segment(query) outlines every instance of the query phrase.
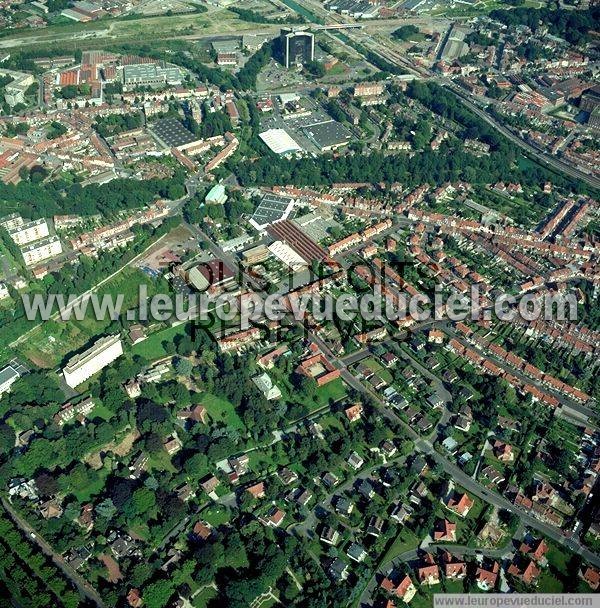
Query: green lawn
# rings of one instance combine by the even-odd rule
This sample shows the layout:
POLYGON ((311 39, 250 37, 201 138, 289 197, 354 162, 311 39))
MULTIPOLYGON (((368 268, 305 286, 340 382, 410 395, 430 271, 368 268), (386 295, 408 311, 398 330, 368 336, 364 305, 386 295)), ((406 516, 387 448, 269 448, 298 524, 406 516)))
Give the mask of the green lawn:
POLYGON ((217 596, 217 591, 211 586, 203 588, 192 600, 192 605, 196 608, 206 608, 210 600, 217 596))
POLYGON ((131 350, 132 354, 142 356, 151 361, 165 357, 167 354, 163 347, 162 342, 166 341, 169 342, 173 341, 176 336, 185 334, 185 330, 186 324, 181 324, 176 326, 172 326, 152 334, 143 341, 133 345, 131 350))
POLYGON ((553 575, 546 569, 542 573, 539 579, 538 591, 545 593, 563 593, 563 586, 561 582, 553 575))
POLYGON ((386 382, 390 385, 393 381, 392 374, 377 361, 373 357, 366 359, 363 362, 373 373, 379 376, 386 382))
POLYGON ((225 399, 210 393, 204 393, 201 397, 200 403, 205 407, 213 421, 223 421, 227 426, 241 430, 246 429, 242 421, 236 412, 232 403, 225 399))
POLYGON ((212 505, 202 511, 200 515, 203 520, 207 522, 214 527, 217 527, 224 524, 228 523, 230 519, 230 515, 229 510, 225 507, 221 505, 216 505, 212 504, 212 505))
POLYGON ((249 469, 255 471, 260 471, 266 473, 276 470, 278 464, 284 465, 288 463, 275 463, 271 455, 271 451, 268 447, 265 451, 260 449, 249 452, 249 469))
POLYGON ((383 565, 394 559, 399 555, 405 552, 415 549, 420 543, 421 539, 410 530, 407 528, 402 528, 385 554, 381 561, 383 565))
POLYGON ((550 541, 547 541, 549 546, 547 557, 549 564, 553 566, 560 572, 567 572, 568 570, 567 562, 569 561, 570 555, 555 544, 550 541))
POLYGON ((175 474, 176 470, 171 461, 171 456, 164 450, 160 450, 162 451, 149 455, 148 466, 149 470, 169 471, 175 474))
POLYGON ((340 378, 332 381, 317 389, 316 393, 318 400, 322 406, 327 405, 331 399, 335 401, 342 399, 346 396, 346 389, 344 381, 340 378))
POLYGON ((72 491, 79 503, 86 503, 90 501, 92 497, 101 493, 104 488, 106 479, 109 473, 109 470, 103 467, 97 471, 98 477, 96 481, 83 487, 77 488, 72 488, 72 491))
POLYGON ((96 417, 100 418, 103 420, 107 421, 114 416, 114 412, 108 409, 105 405, 101 403, 97 403, 91 413, 89 417, 92 419, 96 417))

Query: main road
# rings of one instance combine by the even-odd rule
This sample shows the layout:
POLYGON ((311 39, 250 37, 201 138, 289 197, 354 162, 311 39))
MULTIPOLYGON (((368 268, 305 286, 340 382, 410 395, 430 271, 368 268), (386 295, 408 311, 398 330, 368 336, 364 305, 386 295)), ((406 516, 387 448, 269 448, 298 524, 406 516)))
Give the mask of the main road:
POLYGON ((505 126, 500 123, 484 110, 480 108, 467 98, 467 95, 456 85, 447 81, 440 80, 440 84, 454 93, 465 106, 512 142, 534 157, 538 161, 556 170, 564 173, 576 179, 582 180, 592 187, 600 189, 600 178, 585 173, 579 170, 568 163, 543 152, 517 135, 505 126))

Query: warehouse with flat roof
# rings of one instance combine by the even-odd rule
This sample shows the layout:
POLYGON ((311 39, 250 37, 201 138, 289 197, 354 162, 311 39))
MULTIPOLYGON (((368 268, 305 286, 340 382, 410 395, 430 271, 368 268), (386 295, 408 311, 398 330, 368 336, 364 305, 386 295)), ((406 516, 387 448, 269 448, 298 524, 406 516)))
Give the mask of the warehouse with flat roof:
POLYGON ((292 197, 279 195, 271 193, 266 193, 263 197, 260 203, 249 222, 253 226, 259 231, 263 231, 266 227, 274 222, 288 218, 294 206, 295 201, 292 197))
POLYGON ((179 148, 191 144, 199 139, 178 120, 172 117, 167 118, 160 119, 149 128, 151 132, 159 141, 164 146, 170 148, 179 148))
POLYGON ((330 120, 306 126, 302 129, 307 138, 319 148, 323 152, 332 150, 347 145, 350 141, 351 137, 351 133, 346 127, 334 120, 330 120))

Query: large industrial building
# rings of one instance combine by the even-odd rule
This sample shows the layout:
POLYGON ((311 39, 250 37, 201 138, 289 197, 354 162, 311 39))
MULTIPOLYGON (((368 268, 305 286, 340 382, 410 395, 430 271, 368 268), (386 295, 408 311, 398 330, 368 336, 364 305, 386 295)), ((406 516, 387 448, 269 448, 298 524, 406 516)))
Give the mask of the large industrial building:
POLYGON ((330 151, 346 145, 351 141, 351 132, 344 126, 340 123, 332 120, 317 123, 303 127, 303 131, 307 138, 322 152, 330 151))
POLYGON ((302 151, 301 146, 283 129, 273 128, 259 134, 260 139, 276 154, 284 155, 291 154, 302 151))
POLYGON ((210 261, 200 264, 190 269, 188 273, 188 280, 193 287, 201 292, 208 290, 211 294, 219 291, 223 291, 229 288, 235 284, 235 274, 222 260, 214 259, 210 261))
POLYGON ((167 84, 172 85, 182 84, 182 75, 180 69, 175 66, 167 66, 163 67, 157 64, 145 63, 146 64, 127 65, 122 68, 122 80, 125 91, 136 87, 141 86, 161 87, 167 84))
POLYGON ((293 197, 269 193, 265 193, 259 205, 248 222, 261 233, 267 226, 279 220, 287 219, 294 207, 296 201, 293 197))
POLYGON ((66 382, 71 388, 75 388, 81 384, 115 360, 123 354, 123 348, 121 340, 118 334, 114 334, 99 339, 91 348, 72 358, 63 370, 63 375, 66 382))
POLYGON ((283 57, 284 64, 286 68, 297 65, 302 65, 314 60, 314 34, 302 29, 285 28, 281 30, 280 38, 282 43, 283 57))

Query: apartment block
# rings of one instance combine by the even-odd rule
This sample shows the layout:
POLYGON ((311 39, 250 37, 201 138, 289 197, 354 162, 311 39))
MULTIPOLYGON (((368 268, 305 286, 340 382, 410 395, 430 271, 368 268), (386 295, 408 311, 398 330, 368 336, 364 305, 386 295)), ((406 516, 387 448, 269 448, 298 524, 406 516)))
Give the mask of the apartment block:
POLYGON ((26 266, 31 266, 52 257, 61 254, 63 250, 59 237, 55 235, 53 235, 28 244, 21 248, 21 252, 26 266))
POLYGON ((49 229, 45 218, 40 218, 42 219, 35 220, 18 225, 8 230, 10 236, 17 245, 22 246, 32 242, 49 236, 49 229))
POLYGON ((101 338, 89 349, 72 358, 63 370, 63 375, 66 382, 71 388, 75 388, 118 358, 123 354, 123 348, 121 340, 118 334, 114 334, 101 338))

